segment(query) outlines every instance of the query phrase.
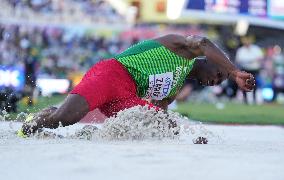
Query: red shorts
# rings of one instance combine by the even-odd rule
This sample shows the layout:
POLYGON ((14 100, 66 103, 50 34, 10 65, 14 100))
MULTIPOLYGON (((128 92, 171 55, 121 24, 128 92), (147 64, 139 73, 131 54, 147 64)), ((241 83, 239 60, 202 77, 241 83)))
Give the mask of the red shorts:
POLYGON ((89 105, 89 112, 97 108, 108 117, 114 115, 121 110, 122 110, 138 105, 145 106, 148 102, 144 100, 137 96, 136 88, 136 84, 127 70, 121 63, 114 59, 108 59, 100 62, 96 64, 86 73, 81 81, 70 93, 73 94, 77 94, 85 98, 89 105))

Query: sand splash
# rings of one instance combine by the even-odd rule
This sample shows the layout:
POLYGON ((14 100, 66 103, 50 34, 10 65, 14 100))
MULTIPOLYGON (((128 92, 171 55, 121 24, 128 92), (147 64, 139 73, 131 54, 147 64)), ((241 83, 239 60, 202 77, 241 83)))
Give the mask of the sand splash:
POLYGON ((122 111, 118 112, 117 116, 113 117, 107 119, 98 133, 100 138, 111 140, 116 139, 121 140, 125 140, 130 139, 137 140, 153 138, 161 139, 162 138, 173 138, 177 137, 180 130, 180 125, 178 121, 179 117, 177 113, 171 113, 173 112, 166 113, 163 111, 157 111, 153 108, 149 108, 146 106, 138 106, 122 111), (171 124, 177 124, 174 126, 171 124))
MULTIPOLYGON (((87 125, 82 128, 79 126, 74 130, 68 130, 69 127, 61 128, 66 130, 66 134, 62 136, 62 131, 45 129, 38 133, 34 134, 32 138, 43 139, 56 139, 58 138, 96 140, 95 141, 105 140, 109 141, 118 140, 146 140, 177 139, 181 139, 185 137, 194 140, 199 137, 204 137, 209 140, 216 139, 221 139, 212 132, 206 129, 205 126, 198 122, 191 121, 186 117, 182 116, 178 113, 170 111, 166 112, 162 111, 157 111, 154 109, 147 106, 136 106, 119 112, 118 111, 117 115, 106 119, 104 123, 100 125, 87 125)), ((19 116, 26 116, 26 114, 22 114, 19 116)), ((11 130, 14 129, 11 124, 11 130)))
POLYGON ((138 140, 161 139, 178 139, 182 136, 187 135, 194 140, 199 137, 211 138, 215 136, 212 132, 208 130, 200 123, 192 122, 187 118, 182 116, 178 113, 170 111, 166 113, 163 111, 157 111, 152 108, 148 108, 147 106, 137 106, 119 112, 116 116, 108 118, 99 129, 94 126, 88 125, 83 128, 75 133, 72 138, 88 139, 89 140, 93 139, 100 140, 98 139, 109 140, 138 140))

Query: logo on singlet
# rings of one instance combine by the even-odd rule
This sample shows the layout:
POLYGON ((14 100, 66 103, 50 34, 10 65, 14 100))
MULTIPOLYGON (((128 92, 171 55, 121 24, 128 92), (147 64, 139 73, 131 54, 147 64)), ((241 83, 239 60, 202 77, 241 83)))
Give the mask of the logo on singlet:
POLYGON ((173 72, 169 72, 165 73, 152 75, 149 76, 149 86, 145 96, 145 98, 150 98, 156 100, 161 100, 168 96, 169 95, 172 88, 173 78, 173 72))

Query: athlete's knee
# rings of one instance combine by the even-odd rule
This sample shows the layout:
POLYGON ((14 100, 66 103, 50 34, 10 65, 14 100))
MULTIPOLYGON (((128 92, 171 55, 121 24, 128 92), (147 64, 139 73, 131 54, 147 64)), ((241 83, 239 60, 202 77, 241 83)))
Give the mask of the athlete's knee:
POLYGON ((53 123, 52 122, 52 126, 56 127, 55 128, 61 125, 64 126, 66 126, 72 123, 68 123, 66 119, 66 114, 67 116, 66 112, 64 112, 59 109, 56 110, 56 111, 52 113, 49 117, 53 123))
POLYGON ((51 114, 50 118, 51 118, 53 122, 57 122, 60 124, 58 125, 66 126, 74 124, 80 121, 81 117, 81 115, 77 115, 81 113, 79 112, 70 112, 70 111, 63 108, 58 108, 55 112, 51 114))
POLYGON ((51 106, 51 107, 44 109, 40 112, 40 114, 45 115, 49 115, 55 112, 58 108, 56 107, 51 106))

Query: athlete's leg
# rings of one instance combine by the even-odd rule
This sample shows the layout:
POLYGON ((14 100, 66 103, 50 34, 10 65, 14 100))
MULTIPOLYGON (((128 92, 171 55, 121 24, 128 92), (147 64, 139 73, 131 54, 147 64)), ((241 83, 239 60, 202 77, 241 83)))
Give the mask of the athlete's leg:
POLYGON ((75 94, 69 94, 63 103, 59 108, 51 107, 47 109, 44 110, 36 115, 35 114, 34 121, 33 121, 29 123, 24 123, 23 127, 22 128, 25 134, 28 134, 36 132, 39 128, 56 128, 60 125, 65 126, 71 125, 78 122, 82 118, 89 112, 89 107, 87 102, 84 98, 79 95, 75 94))
POLYGON ((111 60, 108 61, 100 62, 91 68, 85 75, 82 80, 71 92, 67 97, 62 105, 58 109, 54 108, 50 108, 43 111, 39 113, 33 118, 31 122, 25 123, 22 128, 23 132, 26 134, 32 133, 43 127, 48 128, 57 128, 60 124, 63 126, 67 126, 75 123, 80 121, 89 111, 91 111, 105 103, 111 101, 113 97, 113 93, 116 90, 112 87, 110 82, 114 81, 118 77, 111 76, 111 73, 115 67, 117 61, 111 60))

